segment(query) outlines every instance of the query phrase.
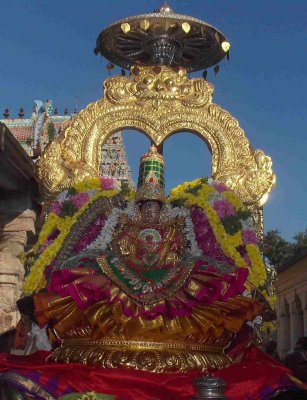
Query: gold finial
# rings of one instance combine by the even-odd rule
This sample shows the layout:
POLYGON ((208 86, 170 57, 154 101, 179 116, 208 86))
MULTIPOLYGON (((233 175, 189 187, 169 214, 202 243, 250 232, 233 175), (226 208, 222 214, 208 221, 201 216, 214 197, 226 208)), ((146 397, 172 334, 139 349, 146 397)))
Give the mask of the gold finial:
POLYGON ((157 146, 156 148, 155 144, 153 144, 150 146, 149 153, 153 153, 156 154, 157 152, 157 146))
POLYGON ((166 13, 173 13, 173 10, 170 8, 166 2, 166 0, 161 7, 158 9, 154 11, 157 13, 161 13, 165 14, 166 13))

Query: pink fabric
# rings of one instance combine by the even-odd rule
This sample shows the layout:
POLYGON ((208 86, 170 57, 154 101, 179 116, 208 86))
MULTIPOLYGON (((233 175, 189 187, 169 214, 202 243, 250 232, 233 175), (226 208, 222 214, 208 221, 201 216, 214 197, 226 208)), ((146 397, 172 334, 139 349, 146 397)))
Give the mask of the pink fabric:
POLYGON ((119 295, 111 298, 111 289, 115 287, 114 285, 106 276, 99 274, 97 270, 92 268, 77 268, 60 270, 54 272, 50 283, 48 287, 48 291, 56 293, 63 297, 70 296, 80 308, 84 309, 92 305, 98 301, 107 300, 110 305, 116 302, 120 302, 122 306, 123 312, 127 317, 137 317, 144 316, 149 319, 155 319, 160 315, 172 319, 176 317, 189 316, 191 315, 193 308, 210 304, 216 301, 223 301, 241 294, 244 290, 244 284, 248 275, 248 270, 244 268, 237 268, 234 274, 219 274, 215 267, 209 266, 206 270, 202 267, 204 262, 200 261, 195 264, 194 269, 182 287, 178 292, 178 298, 175 293, 172 298, 145 308, 144 307, 132 308, 129 302, 125 302, 119 295), (192 280, 199 283, 200 289, 198 293, 192 294, 189 289, 189 285, 192 280))

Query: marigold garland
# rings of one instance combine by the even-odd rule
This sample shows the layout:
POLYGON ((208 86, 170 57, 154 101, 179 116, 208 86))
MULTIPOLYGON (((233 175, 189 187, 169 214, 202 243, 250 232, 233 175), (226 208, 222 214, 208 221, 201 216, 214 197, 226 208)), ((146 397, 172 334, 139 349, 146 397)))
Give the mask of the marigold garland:
POLYGON ((260 287, 265 283, 266 277, 266 271, 258 247, 255 243, 245 243, 243 239, 247 240, 249 238, 253 239, 251 228, 243 231, 243 226, 246 225, 248 214, 239 198, 222 184, 212 181, 207 181, 203 179, 197 179, 191 182, 186 182, 172 190, 168 201, 175 204, 180 202, 188 206, 196 206, 201 208, 204 212, 214 233, 215 237, 221 248, 234 262, 238 267, 248 267, 250 272, 249 280, 256 286, 260 287), (224 201, 226 200, 234 207, 235 213, 233 216, 224 217, 224 221, 218 214, 214 208, 216 201, 224 201), (236 224, 233 227, 234 232, 230 233, 226 231, 227 223, 235 220, 236 224), (245 249, 245 257, 241 256, 242 248, 245 249), (238 251, 241 246, 241 252, 238 251))
MULTIPOLYGON (((118 190, 112 189, 110 185, 108 190, 102 190, 102 181, 98 178, 90 178, 90 179, 77 184, 70 192, 70 196, 76 192, 80 194, 82 189, 94 191, 91 198, 77 211, 71 216, 65 216, 61 217, 52 212, 50 212, 40 234, 37 242, 33 248, 33 252, 37 253, 42 245, 47 241, 49 236, 57 229, 59 232, 56 238, 43 251, 33 263, 29 274, 25 280, 23 290, 25 294, 30 294, 45 287, 47 282, 44 276, 45 268, 49 265, 59 252, 72 227, 91 204, 101 197, 112 197, 119 193, 118 190)), ((69 198, 69 193, 63 197, 69 198)))

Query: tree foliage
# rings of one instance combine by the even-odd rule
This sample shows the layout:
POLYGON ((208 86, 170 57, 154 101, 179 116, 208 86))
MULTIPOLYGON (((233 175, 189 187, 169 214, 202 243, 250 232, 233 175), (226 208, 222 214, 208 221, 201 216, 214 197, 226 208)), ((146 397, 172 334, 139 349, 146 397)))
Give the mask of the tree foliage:
POLYGON ((262 246, 263 255, 267 259, 270 264, 276 268, 280 267, 288 261, 297 256, 304 250, 307 249, 307 227, 305 231, 296 233, 293 238, 292 242, 287 241, 283 238, 278 230, 273 230, 269 231, 265 234, 262 246))

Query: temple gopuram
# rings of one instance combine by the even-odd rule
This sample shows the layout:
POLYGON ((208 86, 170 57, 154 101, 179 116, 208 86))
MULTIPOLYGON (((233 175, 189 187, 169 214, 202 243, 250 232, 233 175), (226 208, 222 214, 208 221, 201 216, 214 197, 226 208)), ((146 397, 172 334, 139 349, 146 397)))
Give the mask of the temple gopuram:
POLYGON ((206 80, 208 67, 218 71, 220 63, 229 58, 230 44, 224 34, 206 22, 190 16, 177 14, 166 3, 152 13, 124 18, 104 28, 98 36, 94 51, 107 59, 109 72, 118 66, 125 72, 104 80, 104 96, 73 115, 60 117, 54 113, 51 102, 37 102, 31 120, 25 120, 21 109, 18 121, 8 119, 8 111, 1 124, 0 185, 5 191, 1 206, 20 198, 20 188, 27 193, 27 202, 18 203, 14 214, 7 216, 3 231, 7 238, 4 248, 7 259, 12 249, 11 263, 18 263, 19 276, 16 303, 20 318, 10 336, 6 332, 0 337, 11 340, 11 345, 0 354, 0 398, 7 400, 193 400, 275 400, 306 399, 307 385, 293 376, 292 371, 262 351, 261 329, 275 318, 272 276, 264 263, 260 248, 263 231, 263 207, 276 181, 271 158, 258 148, 254 150, 236 118, 213 102, 214 86, 206 80), (163 144, 170 136, 182 131, 196 134, 207 145, 212 157, 212 174, 179 185, 166 194, 165 189, 165 172, 168 167, 163 155, 163 144), (150 138, 150 148, 140 158, 137 186, 133 186, 120 131, 133 128, 150 138), (26 239, 33 226, 24 224, 23 235, 10 235, 10 228, 20 216, 26 218, 34 213, 36 217, 38 234, 25 246, 26 239), (30 158, 14 135, 25 145, 30 145, 30 158), (6 179, 4 171, 11 165, 11 179, 6 179), (195 71, 203 71, 202 78, 189 76, 195 71))
MULTIPOLYGON (((62 115, 58 115, 57 108, 53 109, 52 100, 48 100, 44 103, 39 100, 35 100, 31 118, 25 118, 25 113, 23 108, 19 109, 18 118, 10 118, 9 110, 7 109, 3 112, 4 119, 0 119, 0 122, 6 125, 30 157, 35 160, 43 153, 44 149, 48 143, 61 134, 62 130, 70 124, 72 120, 77 114, 77 108, 70 116, 66 107, 62 115)), ((115 177, 121 181, 125 182, 132 187, 133 185, 130 168, 128 164, 127 157, 122 138, 121 132, 118 132, 109 138, 102 148, 101 175, 115 177)))

